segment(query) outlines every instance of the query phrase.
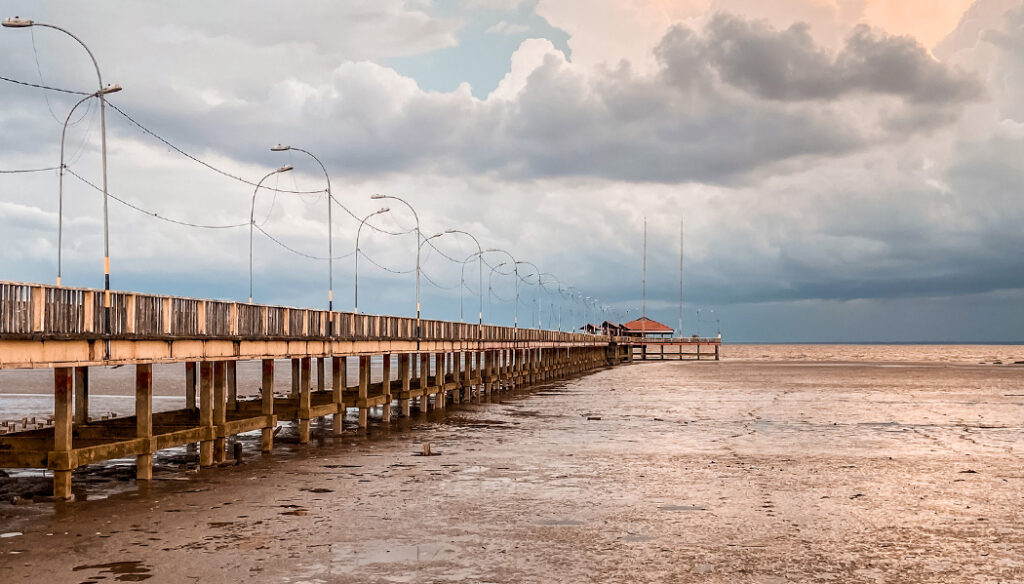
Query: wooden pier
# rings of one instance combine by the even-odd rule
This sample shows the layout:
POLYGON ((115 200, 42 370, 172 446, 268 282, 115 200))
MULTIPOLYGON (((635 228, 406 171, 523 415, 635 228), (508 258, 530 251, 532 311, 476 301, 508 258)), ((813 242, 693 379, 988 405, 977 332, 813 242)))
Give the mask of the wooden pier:
POLYGON ((198 443, 200 466, 207 467, 225 461, 227 438, 245 432, 261 430, 261 449, 270 453, 279 419, 297 421, 300 443, 309 443, 311 420, 330 417, 334 434, 341 434, 346 410, 358 409, 358 428, 367 428, 371 414, 387 424, 393 415, 410 416, 414 407, 421 412, 534 383, 633 361, 639 339, 249 304, 211 300, 114 292, 42 285, 0 282, 0 369, 53 369, 54 409, 52 426, 0 434, 0 468, 48 468, 53 474, 55 498, 72 498, 71 475, 75 468, 107 460, 135 456, 139 481, 152 479, 152 454, 162 449, 198 443), (89 367, 133 364, 135 368, 135 415, 98 420, 89 418, 89 367), (153 364, 182 363, 181 380, 185 409, 153 413, 153 364), (258 399, 239 399, 236 375, 238 362, 261 361, 262 382, 258 399), (274 397, 276 360, 290 361, 291 385, 288 395, 274 397), (349 360, 357 360, 357 379, 348 380, 349 360), (382 359, 379 378, 370 370, 373 356, 382 359))
POLYGON ((634 353, 633 358, 640 361, 659 360, 720 360, 721 335, 709 338, 693 337, 659 338, 651 337, 630 339, 630 350, 634 353))

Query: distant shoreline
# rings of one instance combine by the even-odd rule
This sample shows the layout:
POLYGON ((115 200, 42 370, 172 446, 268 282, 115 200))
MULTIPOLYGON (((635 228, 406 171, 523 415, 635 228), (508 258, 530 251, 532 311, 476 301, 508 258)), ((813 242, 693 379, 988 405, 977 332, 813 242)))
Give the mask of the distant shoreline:
POLYGON ((825 346, 829 345, 842 346, 856 346, 860 345, 875 346, 884 346, 888 345, 899 346, 1024 346, 1024 341, 991 341, 979 342, 957 341, 794 341, 790 342, 782 341, 730 341, 723 337, 723 345, 769 345, 773 346, 800 345, 825 346))

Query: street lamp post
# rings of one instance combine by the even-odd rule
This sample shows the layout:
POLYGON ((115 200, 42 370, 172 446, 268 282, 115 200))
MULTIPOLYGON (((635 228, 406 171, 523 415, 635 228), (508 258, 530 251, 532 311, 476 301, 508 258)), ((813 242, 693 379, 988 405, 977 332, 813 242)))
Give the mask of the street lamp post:
POLYGON ((374 216, 388 212, 391 209, 384 207, 369 214, 361 220, 360 224, 357 230, 357 235, 355 243, 354 262, 355 260, 354 273, 354 313, 358 314, 358 263, 360 249, 359 248, 359 240, 362 228, 365 224, 367 220, 374 216))
POLYGON ((248 301, 251 305, 253 301, 253 232, 255 224, 254 217, 254 211, 256 196, 263 182, 268 178, 276 174, 290 171, 294 168, 290 165, 285 165, 267 174, 258 181, 253 193, 251 204, 249 231, 250 232, 249 245, 249 297, 248 301))
MULTIPOLYGON (((518 261, 517 264, 523 264, 532 266, 534 270, 534 274, 528 274, 524 279, 536 274, 538 281, 538 289, 533 298, 533 307, 537 314, 537 328, 541 329, 540 320, 540 316, 538 306, 538 301, 537 297, 541 286, 541 277, 540 275, 541 271, 535 263, 527 261, 518 261)), ((533 315, 531 315, 531 324, 532 326, 533 315)))
POLYGON ((518 339, 518 317, 519 295, 519 283, 518 262, 512 254, 505 250, 496 248, 491 248, 485 251, 491 253, 503 253, 509 257, 512 261, 515 278, 515 297, 514 320, 514 339, 518 339))
POLYGON ((65 140, 67 128, 70 120, 75 110, 86 101, 92 98, 111 93, 117 92, 122 90, 121 86, 115 84, 93 93, 85 96, 74 105, 69 112, 63 125, 61 137, 60 152, 59 177, 58 210, 58 253, 57 278, 56 282, 57 286, 61 286, 62 282, 62 235, 63 213, 63 180, 65 165, 65 140))
POLYGON ((421 334, 421 300, 420 295, 421 289, 420 278, 421 274, 420 255, 420 246, 421 233, 418 215, 412 205, 403 199, 392 195, 375 194, 370 197, 375 200, 384 199, 394 199, 404 204, 410 209, 414 216, 416 223, 417 242, 416 251, 416 327, 417 345, 421 334))
MULTIPOLYGON (((477 238, 470 233, 462 230, 454 229, 448 229, 445 233, 460 233, 466 235, 472 239, 476 245, 478 249, 476 256, 478 260, 478 295, 479 299, 478 316, 478 336, 481 340, 483 335, 482 326, 482 266, 482 255, 484 252, 477 238)), ((462 268, 462 288, 460 288, 460 322, 462 319, 462 291, 464 288, 464 275, 465 263, 474 255, 470 255, 463 263, 462 268)))
MULTIPOLYGON (((107 149, 106 144, 104 87, 100 70, 93 54, 86 44, 78 37, 69 31, 58 26, 33 21, 16 16, 2 20, 2 26, 9 28, 26 28, 35 26, 57 30, 71 37, 83 47, 92 61, 97 74, 98 86, 97 95, 100 100, 102 179, 103 201, 104 251, 104 293, 105 333, 109 335, 110 331, 110 309, 111 305, 110 286, 109 222, 108 217, 107 149)), ((109 338, 105 349, 106 357, 109 358, 109 338)))
MULTIPOLYGON (((321 168, 325 176, 326 181, 328 236, 328 254, 329 276, 328 311, 333 313, 333 232, 332 209, 332 196, 330 178, 324 165, 317 157, 310 152, 301 148, 278 144, 270 148, 270 150, 276 152, 293 150, 307 154, 317 162, 321 168)), ((333 318, 329 318, 328 323, 328 336, 332 335, 333 318)))

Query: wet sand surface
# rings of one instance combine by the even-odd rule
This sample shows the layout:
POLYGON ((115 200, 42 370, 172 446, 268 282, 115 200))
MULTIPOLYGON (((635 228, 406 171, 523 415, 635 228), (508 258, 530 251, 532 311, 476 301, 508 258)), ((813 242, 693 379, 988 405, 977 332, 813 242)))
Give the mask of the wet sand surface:
POLYGON ((0 555, 0 582, 477 582, 1016 582, 1024 579, 1024 368, 971 365, 722 361, 718 363, 666 362, 625 366, 408 421, 361 436, 350 430, 338 441, 320 431, 309 448, 289 442, 289 428, 273 456, 250 455, 244 464, 188 474, 166 458, 150 485, 112 479, 87 484, 79 497, 106 496, 67 504, 0 505, 0 533, 0 555), (421 456, 423 442, 430 442, 435 456, 421 456))

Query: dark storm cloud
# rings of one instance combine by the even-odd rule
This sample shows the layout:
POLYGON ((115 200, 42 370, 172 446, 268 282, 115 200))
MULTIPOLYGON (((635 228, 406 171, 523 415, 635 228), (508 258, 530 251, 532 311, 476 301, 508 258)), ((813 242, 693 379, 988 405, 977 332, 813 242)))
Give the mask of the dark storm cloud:
POLYGON ((982 90, 976 80, 933 59, 917 41, 910 37, 888 35, 864 25, 857 26, 848 37, 844 46, 835 56, 815 44, 807 24, 797 23, 784 30, 777 30, 761 22, 752 22, 727 14, 716 14, 708 24, 703 38, 677 27, 669 33, 656 51, 671 79, 688 85, 690 75, 701 75, 702 68, 712 71, 724 82, 766 99, 790 101, 839 99, 854 94, 895 96, 915 104, 952 105, 977 98, 982 90))

